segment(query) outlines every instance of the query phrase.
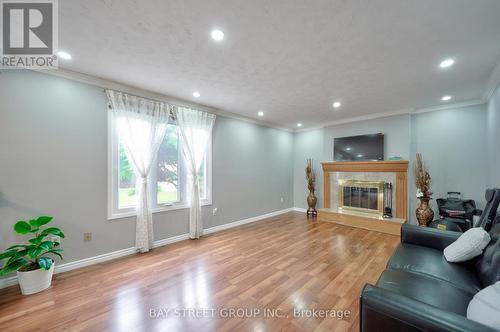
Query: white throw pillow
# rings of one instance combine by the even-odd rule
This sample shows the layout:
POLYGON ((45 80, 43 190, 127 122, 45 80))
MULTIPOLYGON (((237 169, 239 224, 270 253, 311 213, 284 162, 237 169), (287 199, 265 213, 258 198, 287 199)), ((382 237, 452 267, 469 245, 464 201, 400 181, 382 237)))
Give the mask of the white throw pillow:
POLYGON ((489 235, 484 229, 480 227, 475 227, 477 228, 472 228, 463 233, 458 239, 444 249, 444 256, 448 262, 463 262, 471 259, 482 254, 483 250, 488 244, 491 240, 489 235))
POLYGON ((467 312, 467 318, 469 319, 490 327, 496 330, 500 330, 500 282, 496 282, 496 283, 483 289, 476 294, 468 305, 467 312))

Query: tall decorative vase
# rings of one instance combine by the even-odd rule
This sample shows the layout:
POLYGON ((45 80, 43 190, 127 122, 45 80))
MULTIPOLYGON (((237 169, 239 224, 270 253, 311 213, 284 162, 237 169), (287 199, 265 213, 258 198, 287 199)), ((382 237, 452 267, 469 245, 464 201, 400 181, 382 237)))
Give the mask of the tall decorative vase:
POLYGON ((419 224, 419 226, 426 226, 433 220, 434 216, 434 212, 429 201, 431 200, 428 198, 420 198, 420 203, 416 210, 416 217, 419 224))
POLYGON ((310 191, 308 196, 307 197, 308 208, 307 211, 307 215, 311 214, 313 216, 317 214, 316 207, 317 202, 317 198, 314 193, 314 191, 310 191))
POLYGON ((308 217, 311 213, 312 216, 316 216, 317 214, 316 206, 317 202, 317 198, 315 195, 315 175, 313 167, 313 163, 312 159, 307 159, 307 165, 305 169, 306 177, 309 193, 307 197, 308 208, 306 213, 308 217))

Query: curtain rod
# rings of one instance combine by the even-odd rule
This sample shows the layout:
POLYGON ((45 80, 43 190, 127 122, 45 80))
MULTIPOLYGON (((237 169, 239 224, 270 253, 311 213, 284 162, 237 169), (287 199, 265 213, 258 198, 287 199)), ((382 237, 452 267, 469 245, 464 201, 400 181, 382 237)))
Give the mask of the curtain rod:
MULTIPOLYGON (((173 103, 157 99, 141 96, 139 95, 112 89, 103 88, 103 92, 106 93, 107 90, 115 91, 120 93, 129 95, 135 97, 156 102, 163 103, 171 107, 184 108, 185 108, 211 113, 203 110, 200 110, 196 108, 189 106, 180 105, 173 103)), ((110 108, 111 104, 110 106, 108 102, 108 105, 110 108)))

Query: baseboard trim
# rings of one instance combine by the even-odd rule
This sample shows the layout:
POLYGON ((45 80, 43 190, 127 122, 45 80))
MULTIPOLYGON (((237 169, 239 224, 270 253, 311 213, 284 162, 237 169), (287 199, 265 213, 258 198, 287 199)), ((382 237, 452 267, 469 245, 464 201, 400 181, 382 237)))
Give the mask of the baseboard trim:
POLYGON ((115 259, 133 254, 137 252, 137 250, 134 246, 129 248, 123 249, 108 253, 79 260, 59 265, 56 265, 54 273, 60 273, 100 263, 115 259))
POLYGON ((228 223, 221 225, 208 228, 204 230, 204 234, 210 234, 221 231, 236 227, 264 219, 269 218, 293 211, 293 208, 287 208, 289 209, 285 209, 276 211, 262 215, 257 216, 228 223))
POLYGON ((305 213, 307 212, 307 209, 303 208, 295 207, 291 208, 293 209, 293 211, 305 213))
MULTIPOLYGON (((54 272, 56 274, 108 261, 133 254, 137 252, 136 247, 131 247, 96 256, 91 257, 67 263, 56 265, 54 272)), ((254 222, 286 213, 295 210, 295 208, 289 208, 245 219, 240 220, 217 226, 205 229, 203 234, 210 234, 254 222)), ((155 241, 153 247, 155 248, 178 242, 189 239, 189 234, 183 234, 160 240, 155 241)), ((0 279, 0 289, 18 284, 17 276, 12 276, 10 277, 0 279)))
POLYGON ((155 241, 153 247, 154 248, 155 248, 178 242, 189 239, 189 234, 185 233, 187 234, 183 234, 176 236, 160 240, 155 241))
POLYGON ((17 276, 12 276, 6 278, 0 279, 0 289, 3 288, 4 288, 18 284, 17 276))

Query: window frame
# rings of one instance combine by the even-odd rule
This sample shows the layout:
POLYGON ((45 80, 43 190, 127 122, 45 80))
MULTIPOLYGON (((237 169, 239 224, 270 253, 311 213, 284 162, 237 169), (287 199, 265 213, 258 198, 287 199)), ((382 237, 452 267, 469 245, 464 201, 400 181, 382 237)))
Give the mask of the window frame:
MULTIPOLYGON (((108 112, 108 177, 107 181, 108 193, 107 201, 108 211, 108 220, 113 220, 136 216, 135 207, 119 208, 119 154, 118 137, 115 122, 112 114, 108 112)), ((178 201, 166 203, 158 204, 156 192, 157 188, 157 178, 156 171, 150 176, 148 185, 150 192, 150 196, 154 198, 152 206, 152 213, 155 213, 190 208, 186 201, 187 195, 187 178, 184 165, 184 159, 182 155, 182 135, 179 134, 178 141, 178 153, 179 157, 178 176, 178 201)), ((204 206, 212 205, 212 135, 210 135, 206 155, 206 174, 205 178, 206 194, 206 198, 201 199, 201 205, 204 206)), ((156 156, 154 162, 156 164, 157 158, 156 156)))

